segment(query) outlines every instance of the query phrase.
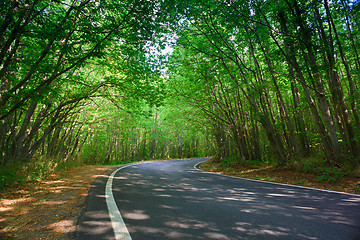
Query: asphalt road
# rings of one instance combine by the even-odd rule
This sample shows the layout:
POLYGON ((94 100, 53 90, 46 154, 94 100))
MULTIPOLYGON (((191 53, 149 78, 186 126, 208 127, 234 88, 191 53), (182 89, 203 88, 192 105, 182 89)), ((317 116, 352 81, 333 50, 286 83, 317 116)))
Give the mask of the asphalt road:
MULTIPOLYGON (((190 239, 288 239, 360 240, 360 196, 335 193, 247 180, 208 173, 194 168, 196 164, 206 159, 192 159, 187 160, 157 161, 131 165, 118 171, 112 180, 112 192, 117 206, 132 240, 190 239)), ((105 191, 108 176, 101 176, 96 179, 88 197, 88 205, 79 223, 77 235, 79 239, 115 239, 113 228, 108 212, 109 198, 105 191)), ((117 230, 122 227, 115 224, 117 230)))

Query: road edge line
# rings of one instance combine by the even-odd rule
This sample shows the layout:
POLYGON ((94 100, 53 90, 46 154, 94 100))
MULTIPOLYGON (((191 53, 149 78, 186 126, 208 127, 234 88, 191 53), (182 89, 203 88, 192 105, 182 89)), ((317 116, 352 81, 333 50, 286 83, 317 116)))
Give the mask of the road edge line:
POLYGON ((323 191, 321 192, 333 193, 352 196, 359 197, 360 197, 360 195, 356 194, 349 193, 336 191, 331 190, 321 189, 303 186, 295 185, 280 183, 266 181, 251 179, 247 178, 239 177, 228 175, 217 173, 212 172, 203 170, 198 167, 201 163, 205 162, 207 160, 205 160, 194 165, 194 169, 205 173, 217 175, 231 178, 240 179, 244 180, 249 181, 264 183, 272 184, 274 185, 287 186, 304 189, 310 190, 323 191))
POLYGON ((112 189, 113 179, 115 175, 118 171, 127 167, 134 164, 130 164, 119 168, 112 172, 107 181, 105 190, 106 202, 111 222, 115 237, 116 240, 132 240, 132 239, 128 230, 126 226, 119 210, 117 206, 114 198, 112 189))

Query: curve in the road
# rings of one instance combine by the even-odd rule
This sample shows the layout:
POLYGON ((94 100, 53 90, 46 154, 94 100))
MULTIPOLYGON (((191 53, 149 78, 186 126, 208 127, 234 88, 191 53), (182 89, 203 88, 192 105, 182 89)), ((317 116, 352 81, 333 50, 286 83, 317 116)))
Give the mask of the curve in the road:
MULTIPOLYGON (((143 168, 144 164, 151 164, 146 167, 147 168, 151 168, 152 164, 151 162, 142 162, 144 163, 139 163, 126 165, 119 168, 112 172, 108 178, 106 179, 105 194, 103 195, 105 198, 110 221, 111 221, 111 227, 107 231, 109 234, 109 230, 114 233, 115 237, 115 239, 120 240, 118 239, 127 240, 131 240, 132 238, 129 233, 129 229, 132 235, 133 233, 136 235, 134 231, 134 225, 130 223, 129 227, 131 227, 128 229, 126 226, 117 205, 115 198, 117 199, 118 198, 114 197, 115 193, 119 194, 119 190, 115 188, 114 189, 115 192, 113 192, 113 180, 118 182, 117 186, 118 185, 124 180, 121 179, 127 179, 122 177, 120 178, 114 176, 121 170, 125 168, 132 167, 136 165, 141 165, 141 168, 143 168)), ((202 159, 197 159, 198 161, 196 164, 196 159, 192 159, 194 165, 192 165, 194 169, 198 170, 196 172, 202 173, 206 174, 206 173, 219 175, 225 177, 235 178, 244 180, 257 182, 262 183, 266 182, 265 183, 283 186, 291 187, 302 188, 306 191, 315 190, 324 192, 324 194, 330 194, 332 193, 341 194, 345 197, 346 195, 356 197, 355 201, 350 199, 348 200, 359 202, 358 200, 360 200, 360 195, 343 193, 340 192, 317 189, 306 187, 297 186, 284 184, 272 183, 263 181, 246 179, 242 178, 229 176, 220 174, 213 173, 204 171, 198 168, 198 166, 200 163, 205 161, 204 158, 202 159)), ((329 221, 328 216, 330 212, 326 212, 323 216, 320 216, 325 219, 323 220, 329 221)), ((275 197, 277 197, 285 194, 278 194, 270 193, 272 194, 267 193, 267 195, 275 197)), ((129 220, 128 213, 125 211, 130 211, 125 209, 123 209, 125 212, 125 216, 127 221, 129 220)), ((297 204, 295 202, 293 207, 297 207, 302 210, 306 210, 304 206, 300 207, 295 205, 297 204)), ((339 223, 343 220, 339 217, 338 219, 330 220, 333 221, 338 221, 339 223)), ((354 225, 352 227, 359 228, 358 224, 354 225)), ((97 197, 101 196, 98 191, 96 194, 97 197)), ((331 211, 331 208, 327 209, 324 210, 328 211, 331 211)), ((165 167, 165 168, 161 170, 169 170, 169 169, 165 167)), ((139 182, 140 186, 142 186, 143 182, 139 182)), ((135 239, 139 239, 139 235, 137 235, 135 239)), ((356 205, 358 204, 354 202, 351 204, 356 205)), ((182 227, 181 223, 179 221, 179 226, 182 227)), ((106 218, 105 214, 102 218, 102 219, 106 218)), ((127 195, 127 190, 126 192, 122 192, 127 195)), ((130 171, 134 171, 133 167, 130 171)), ((166 165, 167 167, 167 163, 163 163, 166 165)), ((135 174, 133 173, 133 176, 137 175, 135 174)), ((138 215, 141 213, 135 213, 138 215)), ((88 221, 89 224, 92 221, 88 221)), ((130 185, 128 184, 124 183, 126 184, 124 185, 130 185)), ((157 164, 159 163, 155 163, 153 164, 157 164)), ((229 200, 233 200, 235 199, 231 199, 229 200)), ((93 213, 97 213, 95 212, 93 211, 93 213)), ((359 215, 355 215, 353 216, 357 216, 359 215)), ((302 235, 298 235, 296 236, 300 236, 302 235)), ((202 239, 204 238, 200 238, 198 239, 202 239)), ((232 239, 234 238, 230 238, 228 239, 232 239)), ((132 190, 136 191, 135 189, 132 190)), ((174 224, 176 223, 171 222, 174 224)), ((163 166, 163 164, 160 165, 163 166)), ((315 207, 314 210, 316 210, 315 207)), ((358 236, 360 235, 355 235, 358 236)), ((298 238, 293 238, 296 239, 298 238)))
POLYGON ((106 201, 107 206, 111 221, 112 226, 116 240, 132 240, 132 239, 126 226, 119 210, 117 206, 113 195, 112 186, 114 177, 117 172, 131 165, 127 165, 122 167, 121 167, 112 172, 112 173, 109 177, 108 181, 107 181, 105 193, 106 201))
POLYGON ((295 185, 280 183, 266 181, 253 179, 238 177, 229 175, 219 174, 221 173, 210 172, 200 169, 199 166, 205 161, 202 161, 194 165, 194 169, 205 173, 219 175, 232 178, 239 179, 243 180, 256 182, 265 183, 276 185, 292 187, 304 189, 313 190, 324 192, 340 194, 345 195, 360 197, 360 195, 356 194, 342 192, 330 190, 314 188, 310 187, 295 185))

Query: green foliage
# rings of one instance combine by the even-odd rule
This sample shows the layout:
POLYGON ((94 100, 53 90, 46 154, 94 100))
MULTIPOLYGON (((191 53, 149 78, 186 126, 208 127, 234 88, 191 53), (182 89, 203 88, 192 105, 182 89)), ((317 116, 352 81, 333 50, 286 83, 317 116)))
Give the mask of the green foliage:
POLYGON ((249 160, 245 162, 244 165, 247 166, 251 167, 252 168, 260 168, 262 166, 267 165, 271 162, 270 161, 254 160, 249 160))
POLYGON ((299 185, 305 185, 306 184, 306 180, 302 179, 295 182, 295 183, 299 185))
POLYGON ((168 102, 168 105, 158 108, 151 108, 145 105, 136 112, 125 112, 113 107, 110 102, 102 101, 102 109, 98 109, 97 116, 104 120, 91 127, 92 138, 87 140, 80 154, 86 163, 100 163, 113 164, 152 159, 161 159, 204 156, 211 154, 211 149, 203 132, 204 128, 190 121, 188 114, 184 114, 187 108, 183 109, 179 105, 175 106, 168 102))
POLYGON ((239 159, 235 156, 229 156, 231 157, 222 158, 220 161, 222 166, 226 167, 230 167, 239 163, 239 159))
MULTIPOLYGON (((135 162, 130 160, 125 161, 121 161, 115 160, 116 161, 112 161, 106 165, 121 165, 133 163, 135 162)), ((100 163, 100 165, 102 164, 104 163, 100 163)))
POLYGON ((27 180, 30 181, 35 181, 38 179, 45 179, 49 174, 56 173, 56 172, 58 165, 59 160, 43 156, 35 156, 28 164, 24 165, 22 171, 26 172, 27 174, 27 180))
MULTIPOLYGON (((83 163, 94 164, 102 163, 113 164, 157 158, 175 158, 216 155, 227 167, 238 163, 259 167, 265 159, 281 166, 302 160, 300 171, 318 173, 320 181, 338 181, 343 175, 317 159, 320 155, 328 162, 355 165, 359 164, 359 92, 355 85, 359 77, 359 31, 356 27, 360 17, 358 1, 348 6, 340 1, 309 2, 305 1, 282 2, 277 0, 239 1, 207 1, 199 0, 188 2, 175 0, 155 1, 137 0, 113 1, 46 1, 22 2, 6 0, 0 4, 1 33, 0 56, 0 165, 15 163, 25 167, 31 179, 45 177, 48 173, 83 163), (164 48, 171 45, 174 49, 171 56, 164 53, 164 48)), ((2 172, 2 182, 14 182, 14 174, 2 172)))
POLYGON ((254 180, 268 181, 273 178, 269 177, 257 177, 253 179, 256 179, 254 180))
POLYGON ((70 159, 66 160, 58 158, 54 158, 46 156, 37 155, 30 161, 26 163, 18 163, 4 166, 0 168, 0 190, 4 189, 11 185, 18 184, 20 185, 26 182, 34 182, 45 179, 51 174, 55 174, 57 175, 71 168, 75 168, 80 166, 85 163, 80 159, 70 159))
POLYGON ((360 192, 360 184, 355 184, 357 185, 355 185, 350 188, 356 191, 360 192))
MULTIPOLYGON (((313 172, 318 173, 319 171, 319 164, 317 164, 310 160, 303 160, 302 165, 300 168, 300 171, 307 173, 315 173, 313 172)), ((321 164, 323 164, 322 162, 321 164)))
MULTIPOLYGON (((176 6, 178 16, 184 17, 183 24, 175 23, 176 27, 177 44, 170 60, 168 73, 171 85, 181 102, 190 105, 197 110, 197 114, 213 126, 213 136, 216 140, 218 155, 222 157, 239 154, 243 161, 257 159, 275 159, 280 167, 295 159, 300 159, 318 155, 321 150, 328 162, 341 162, 347 152, 356 158, 359 154, 359 142, 356 138, 358 121, 356 89, 337 91, 343 86, 353 86, 358 73, 350 69, 360 64, 356 58, 360 42, 354 37, 359 31, 353 27, 357 23, 359 3, 354 3, 350 6, 338 1, 284 3, 272 1, 255 1, 250 4, 246 1, 237 1, 229 3, 218 1, 194 1, 189 5, 177 0, 172 4, 176 6), (344 122, 334 116, 344 116, 351 109, 353 115, 346 120, 351 125, 343 126, 344 122), (322 99, 313 92, 325 92, 322 99), (353 67, 347 67, 346 61, 351 61, 353 67), (337 124, 331 123, 329 119, 333 119, 337 124), (343 98, 350 99, 344 104, 343 98), (336 63, 337 58, 343 60, 336 63), (341 107, 346 110, 341 113, 341 107), (320 54, 326 52, 327 56, 320 54)), ((314 166, 304 166, 304 171, 314 166)))
POLYGON ((265 165, 269 165, 270 162, 268 161, 256 160, 249 160, 243 161, 237 156, 233 155, 233 156, 226 157, 221 159, 220 161, 222 166, 226 167, 230 167, 241 164, 240 165, 252 168, 260 168, 265 165))
MULTIPOLYGON (((137 112, 144 105, 159 106, 164 96, 162 80, 157 72, 151 70, 145 56, 147 42, 151 40, 158 25, 157 14, 160 6, 155 2, 127 0, 120 3, 116 1, 75 1, 70 3, 47 1, 37 1, 29 3, 7 1, 0 4, 1 18, 3 23, 0 34, 3 39, 0 49, 0 76, 2 92, 0 99, 0 126, 1 130, 0 143, 0 163, 5 164, 12 161, 28 161, 42 149, 41 153, 53 157, 70 158, 82 149, 89 128, 97 119, 96 109, 92 104, 95 99, 107 99, 115 105, 120 105, 127 112, 137 112)), ((102 101, 95 101, 96 105, 102 101)))
POLYGON ((13 166, 0 167, 0 190, 2 190, 6 188, 6 187, 15 183, 23 180, 23 176, 21 174, 20 176, 16 173, 18 173, 19 166, 17 166, 11 165, 13 166))
POLYGON ((344 176, 348 175, 351 171, 343 169, 333 166, 326 166, 329 165, 319 158, 312 158, 310 159, 303 160, 301 165, 299 169, 299 171, 307 173, 313 173, 317 175, 319 175, 314 179, 318 182, 326 182, 330 183, 334 182, 338 182, 342 180, 344 176))
POLYGON ((343 179, 343 177, 347 175, 349 173, 341 171, 341 169, 334 167, 330 168, 326 168, 322 167, 320 174, 322 175, 316 177, 315 180, 318 182, 326 182, 330 183, 334 182, 338 182, 343 179))

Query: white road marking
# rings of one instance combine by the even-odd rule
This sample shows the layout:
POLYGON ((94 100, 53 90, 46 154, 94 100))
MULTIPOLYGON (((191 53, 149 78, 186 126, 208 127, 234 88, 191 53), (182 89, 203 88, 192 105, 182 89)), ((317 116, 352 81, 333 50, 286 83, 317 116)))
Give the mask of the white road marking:
MULTIPOLYGON (((116 240, 132 240, 132 239, 119 210, 116 204, 113 194, 112 189, 113 179, 116 173, 120 170, 130 166, 135 166, 133 165, 148 163, 147 161, 143 163, 139 163, 126 165, 117 169, 110 175, 106 185, 105 193, 106 197, 106 201, 108 210, 111 220, 116 240)), ((218 175, 227 177, 249 181, 266 183, 276 185, 293 187, 305 189, 314 190, 332 193, 347 195, 353 196, 360 197, 360 195, 355 194, 345 193, 334 191, 319 189, 308 187, 293 185, 277 183, 257 180, 250 179, 226 175, 205 171, 198 168, 198 167, 204 160, 194 165, 194 169, 201 172, 205 173, 218 175)))
POLYGON ((199 162, 198 163, 194 165, 194 169, 195 169, 201 172, 211 174, 223 176, 231 178, 239 179, 243 180, 256 182, 265 183, 276 185, 292 187, 304 189, 320 191, 324 192, 333 193, 352 196, 359 197, 360 197, 360 195, 356 194, 347 193, 335 191, 314 188, 296 185, 285 184, 281 183, 271 182, 258 180, 245 178, 228 175, 226 175, 218 173, 211 172, 203 170, 198 167, 201 163, 205 162, 207 160, 199 162))
POLYGON ((126 165, 117 169, 110 175, 106 185, 105 193, 106 197, 106 201, 108 210, 111 220, 112 225, 116 240, 132 240, 132 239, 126 226, 119 210, 114 199, 113 193, 112 189, 113 179, 116 173, 120 170, 129 166, 130 165, 126 165))
POLYGON ((152 161, 148 162, 140 162, 138 163, 125 165, 119 168, 112 172, 112 173, 109 177, 106 185, 105 192, 107 206, 111 221, 116 240, 132 240, 132 239, 128 230, 126 226, 119 210, 117 206, 114 198, 112 189, 113 179, 115 175, 119 170, 132 166, 140 164, 146 164, 152 162, 158 162, 156 161, 152 161))

